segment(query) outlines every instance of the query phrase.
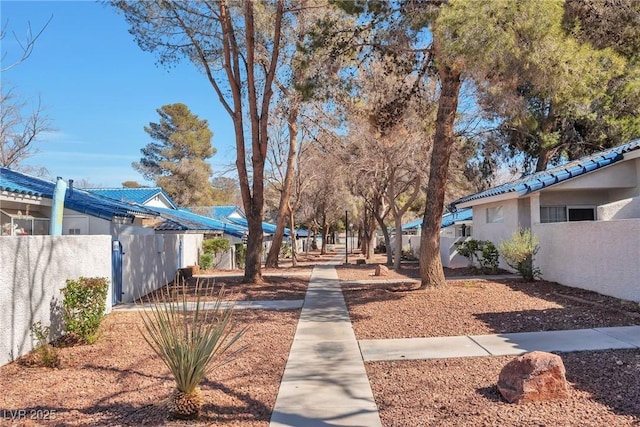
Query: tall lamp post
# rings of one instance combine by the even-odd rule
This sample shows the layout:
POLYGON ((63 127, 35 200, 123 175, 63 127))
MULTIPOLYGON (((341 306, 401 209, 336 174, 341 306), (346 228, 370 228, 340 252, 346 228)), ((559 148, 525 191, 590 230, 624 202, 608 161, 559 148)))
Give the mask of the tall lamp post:
POLYGON ((348 259, 348 211, 349 210, 345 209, 345 264, 349 264, 348 259))

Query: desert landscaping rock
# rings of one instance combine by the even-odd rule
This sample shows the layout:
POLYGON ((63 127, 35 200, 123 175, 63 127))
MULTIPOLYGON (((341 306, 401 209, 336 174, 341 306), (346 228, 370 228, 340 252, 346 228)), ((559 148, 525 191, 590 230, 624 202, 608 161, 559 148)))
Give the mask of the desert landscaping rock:
POLYGON ((385 265, 381 265, 381 264, 376 266, 374 274, 376 276, 388 276, 389 274, 389 270, 385 265))
POLYGON ((566 380, 564 365, 560 356, 555 354, 538 351, 534 351, 518 357, 511 361, 501 370, 498 380, 497 386, 503 398, 510 403, 523 403, 561 399, 566 399, 568 395, 568 386, 566 380))

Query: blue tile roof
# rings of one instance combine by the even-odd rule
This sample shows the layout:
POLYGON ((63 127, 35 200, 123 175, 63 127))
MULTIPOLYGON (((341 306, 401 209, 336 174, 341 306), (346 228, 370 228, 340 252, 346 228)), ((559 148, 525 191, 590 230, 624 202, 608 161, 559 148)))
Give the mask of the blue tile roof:
POLYGON ((165 230, 200 231, 205 231, 209 230, 222 232, 233 236, 241 238, 247 234, 247 229, 243 227, 226 222, 195 214, 186 210, 178 210, 154 207, 152 211, 156 211, 163 219, 170 221, 156 229, 165 230))
POLYGON ((112 199, 127 202, 135 203, 143 205, 159 194, 166 198, 166 199, 173 208, 178 208, 173 201, 163 189, 159 187, 144 187, 142 188, 105 188, 87 189, 88 192, 112 199))
POLYGON ((242 214, 242 211, 236 206, 211 206, 210 209, 209 216, 216 219, 220 220, 224 220, 228 219, 230 215, 237 211, 242 214))
POLYGON ((460 198, 449 205, 453 207, 459 204, 483 198, 509 193, 514 193, 518 196, 522 196, 554 185, 575 177, 585 174, 603 167, 610 165, 623 159, 625 153, 640 149, 640 139, 636 139, 626 144, 599 152, 548 170, 535 173, 493 188, 460 198))
MULTIPOLYGON (((263 232, 267 234, 275 234, 276 230, 276 225, 267 222, 263 222, 262 225, 263 232)), ((235 224, 248 228, 248 222, 246 218, 228 218, 228 222, 229 221, 235 224)), ((288 228, 284 228, 284 236, 290 236, 290 231, 288 228)))
MULTIPOLYGON (((206 208, 206 214, 203 215, 219 220, 241 226, 248 230, 248 222, 241 209, 236 206, 212 206, 206 208), (236 212, 243 216, 241 218, 231 217, 231 215, 236 212)), ((276 225, 266 222, 262 223, 263 232, 269 234, 274 234, 276 230, 276 225)), ((287 228, 285 228, 284 235, 289 236, 291 231, 287 228)))
MULTIPOLYGON (((472 220, 473 212, 471 208, 466 209, 462 209, 455 212, 451 212, 443 215, 441 224, 441 228, 445 228, 450 226, 457 222, 472 220)), ((416 229, 418 227, 422 225, 423 219, 421 218, 414 221, 402 225, 402 230, 416 229)))
MULTIPOLYGON (((91 194, 83 190, 74 188, 66 191, 64 206, 69 209, 107 220, 111 220, 115 217, 120 217, 133 218, 136 214, 149 215, 153 215, 153 212, 144 207, 121 202, 97 195, 91 194)), ((55 187, 55 183, 5 168, 1 166, 0 171, 0 190, 21 194, 34 196, 52 199, 55 187)))

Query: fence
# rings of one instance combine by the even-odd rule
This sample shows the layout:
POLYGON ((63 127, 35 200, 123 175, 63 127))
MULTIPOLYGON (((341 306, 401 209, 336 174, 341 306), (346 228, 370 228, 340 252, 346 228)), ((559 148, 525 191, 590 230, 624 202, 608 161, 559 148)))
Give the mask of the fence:
POLYGON ((609 296, 640 302, 640 219, 624 219, 622 220, 571 222, 540 224, 533 225, 533 232, 539 238, 540 249, 535 258, 535 263, 541 270, 544 279, 557 282, 569 286, 590 290, 609 296))

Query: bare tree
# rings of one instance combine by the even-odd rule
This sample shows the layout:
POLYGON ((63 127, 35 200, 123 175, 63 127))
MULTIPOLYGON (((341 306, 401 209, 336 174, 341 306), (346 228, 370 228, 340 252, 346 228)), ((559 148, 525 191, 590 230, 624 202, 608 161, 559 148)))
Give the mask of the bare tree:
MULTIPOLYGON (((28 107, 28 103, 15 94, 13 89, 7 89, 3 84, 0 96, 0 166, 16 169, 21 169, 21 162, 37 153, 35 145, 42 133, 52 130, 49 119, 46 115, 40 97, 29 113, 25 114, 28 107)), ((4 65, 0 68, 0 72, 4 72, 17 66, 27 60, 32 53, 37 41, 53 18, 53 15, 34 36, 29 22, 27 33, 23 40, 13 31, 13 35, 21 51, 17 58, 8 61, 8 52, 3 52, 1 61, 4 65)), ((7 37, 7 23, 0 30, 0 43, 7 37)))
MULTIPOLYGON (((0 63, 5 64, 0 68, 0 72, 4 72, 17 66, 27 60, 32 53, 37 40, 42 34, 53 18, 53 14, 37 33, 33 33, 30 22, 27 25, 27 31, 26 35, 22 40, 15 32, 12 32, 15 40, 20 48, 20 54, 14 59, 8 60, 8 52, 3 52, 0 63)), ((7 37, 7 26, 6 22, 0 30, 0 43, 7 37)))
POLYGON ((217 95, 218 99, 233 121, 236 141, 236 163, 244 209, 247 216, 249 230, 244 279, 249 282, 260 282, 262 278, 261 270, 262 228, 264 197, 264 169, 268 146, 268 126, 274 82, 279 66, 283 28, 289 24, 287 18, 296 4, 283 0, 265 3, 252 1, 232 2, 224 0, 188 2, 167 0, 143 2, 114 1, 110 3, 123 12, 140 47, 159 54, 161 63, 170 63, 186 58, 195 64, 205 75, 217 95), (251 161, 247 164, 249 152, 251 161))
POLYGON ((36 143, 43 133, 52 130, 49 119, 46 115, 40 99, 26 115, 25 112, 28 108, 28 102, 21 100, 11 89, 5 92, 3 87, 0 100, 0 166, 19 170, 23 161, 37 153, 36 143))

